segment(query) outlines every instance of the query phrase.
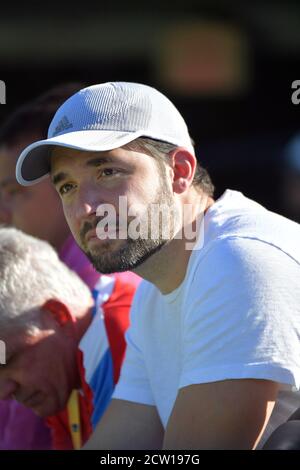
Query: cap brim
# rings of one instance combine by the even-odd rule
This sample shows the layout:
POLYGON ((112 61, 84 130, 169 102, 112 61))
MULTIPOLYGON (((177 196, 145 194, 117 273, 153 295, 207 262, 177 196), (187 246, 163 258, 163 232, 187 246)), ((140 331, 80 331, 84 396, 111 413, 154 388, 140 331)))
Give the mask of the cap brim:
POLYGON ((35 184, 47 177, 50 171, 50 162, 51 150, 57 146, 70 148, 85 151, 108 151, 122 146, 143 135, 143 131, 131 132, 124 132, 100 130, 89 130, 87 131, 81 131, 71 132, 55 137, 38 141, 30 145, 23 150, 18 159, 16 167, 16 179, 21 185, 26 186, 35 184))

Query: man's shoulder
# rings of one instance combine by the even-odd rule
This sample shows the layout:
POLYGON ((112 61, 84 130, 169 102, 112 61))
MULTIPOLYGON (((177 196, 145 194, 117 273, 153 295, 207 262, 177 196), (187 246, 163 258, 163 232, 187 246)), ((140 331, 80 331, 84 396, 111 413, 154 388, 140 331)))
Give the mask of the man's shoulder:
POLYGON ((196 259, 186 287, 184 300, 186 311, 195 310, 196 306, 204 311, 209 310, 213 305, 217 310, 224 309, 226 301, 232 311, 235 307, 238 311, 246 304, 258 299, 265 300, 264 304, 270 306, 276 304, 285 310, 284 301, 294 305, 300 302, 299 290, 297 286, 300 281, 300 263, 279 248, 260 240, 248 238, 229 237, 214 241, 206 252, 196 259))
POLYGON ((208 213, 204 235, 204 239, 203 250, 199 252, 199 261, 204 254, 209 253, 210 257, 218 253, 225 251, 225 253, 236 252, 236 246, 240 245, 246 249, 251 251, 260 246, 267 247, 266 254, 272 256, 273 251, 278 250, 300 263, 300 247, 298 242, 300 235, 300 225, 276 213, 270 211, 254 201, 247 198, 240 193, 233 191, 227 191, 215 204, 208 213), (235 243, 230 243, 230 240, 235 240, 235 243))
POLYGON ((280 247, 286 245, 299 238, 300 234, 300 225, 293 221, 277 213, 273 212, 256 202, 246 197, 241 192, 227 190, 223 195, 208 211, 206 219, 204 238, 204 243, 208 243, 217 239, 221 239, 231 237, 237 237, 255 239, 280 247))
POLYGON ((197 246, 191 255, 185 280, 185 285, 182 292, 189 303, 192 298, 202 299, 216 291, 225 295, 228 289, 235 285, 240 288, 244 287, 248 289, 252 286, 257 287, 260 281, 285 279, 292 273, 299 279, 300 253, 299 239, 300 235, 300 225, 280 215, 270 211, 236 191, 226 191, 224 195, 212 205, 205 215, 203 241, 202 245, 197 246))
POLYGON ((273 265, 278 268, 278 263, 279 259, 282 263, 281 268, 290 263, 300 266, 300 254, 297 246, 293 247, 287 243, 276 243, 272 243, 272 239, 266 239, 249 235, 227 235, 214 239, 201 250, 194 254, 193 278, 196 272, 207 273, 207 278, 209 274, 217 274, 223 271, 245 269, 252 266, 257 266, 263 273, 263 269, 273 265))

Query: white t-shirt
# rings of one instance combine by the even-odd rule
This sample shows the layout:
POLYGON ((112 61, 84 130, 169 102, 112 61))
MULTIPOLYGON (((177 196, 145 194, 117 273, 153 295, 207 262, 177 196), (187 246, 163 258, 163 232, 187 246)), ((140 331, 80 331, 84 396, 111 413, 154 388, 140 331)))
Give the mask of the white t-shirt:
POLYGON ((204 243, 202 248, 192 251, 184 280, 179 287, 168 295, 162 295, 156 287, 147 281, 142 282, 135 296, 131 312, 131 325, 127 333, 127 349, 120 380, 112 397, 156 406, 164 427, 166 427, 179 389, 189 385, 232 379, 245 378, 269 379, 281 383, 284 397, 292 397, 294 405, 286 407, 284 417, 281 406, 278 417, 274 411, 265 436, 300 405, 300 399, 294 396, 300 380, 300 225, 269 211, 244 196, 239 192, 227 190, 222 197, 211 206, 204 217, 204 243))

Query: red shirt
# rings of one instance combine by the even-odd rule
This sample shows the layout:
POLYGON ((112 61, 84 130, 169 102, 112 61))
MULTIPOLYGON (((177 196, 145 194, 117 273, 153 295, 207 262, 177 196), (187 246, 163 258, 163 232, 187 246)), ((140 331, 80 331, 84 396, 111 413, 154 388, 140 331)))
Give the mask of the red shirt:
MULTIPOLYGON (((81 389, 79 393, 79 408, 80 412, 82 445, 86 442, 93 430, 93 426, 98 422, 109 402, 113 389, 119 378, 121 366, 124 358, 126 346, 125 333, 129 325, 129 313, 135 289, 132 285, 124 284, 121 280, 102 275, 95 289, 95 316, 80 343, 77 355, 77 361, 81 384, 81 389), (103 345, 107 340, 107 348, 103 345), (93 341, 96 336, 96 342, 93 341)), ((73 449, 72 439, 70 431, 68 413, 65 409, 58 414, 47 419, 47 423, 51 427, 54 449, 73 449)))

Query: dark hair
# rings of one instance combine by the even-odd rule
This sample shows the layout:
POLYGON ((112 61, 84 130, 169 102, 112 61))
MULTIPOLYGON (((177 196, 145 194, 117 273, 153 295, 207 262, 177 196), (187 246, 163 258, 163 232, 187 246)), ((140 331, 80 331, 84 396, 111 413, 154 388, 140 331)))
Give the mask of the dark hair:
POLYGON ((0 128, 0 145, 12 145, 18 141, 35 137, 39 139, 43 139, 47 137, 48 128, 53 117, 59 107, 71 96, 78 91, 87 85, 79 82, 71 82, 56 86, 36 98, 30 102, 23 105, 12 113, 0 128))
MULTIPOLYGON (((144 137, 140 137, 129 143, 123 147, 132 150, 142 150, 149 155, 156 159, 159 163, 163 163, 168 164, 169 162, 168 154, 177 147, 176 145, 144 137)), ((201 188, 208 196, 213 197, 214 191, 215 189, 209 174, 205 168, 204 168, 197 162, 196 168, 192 185, 197 188, 201 188)))

